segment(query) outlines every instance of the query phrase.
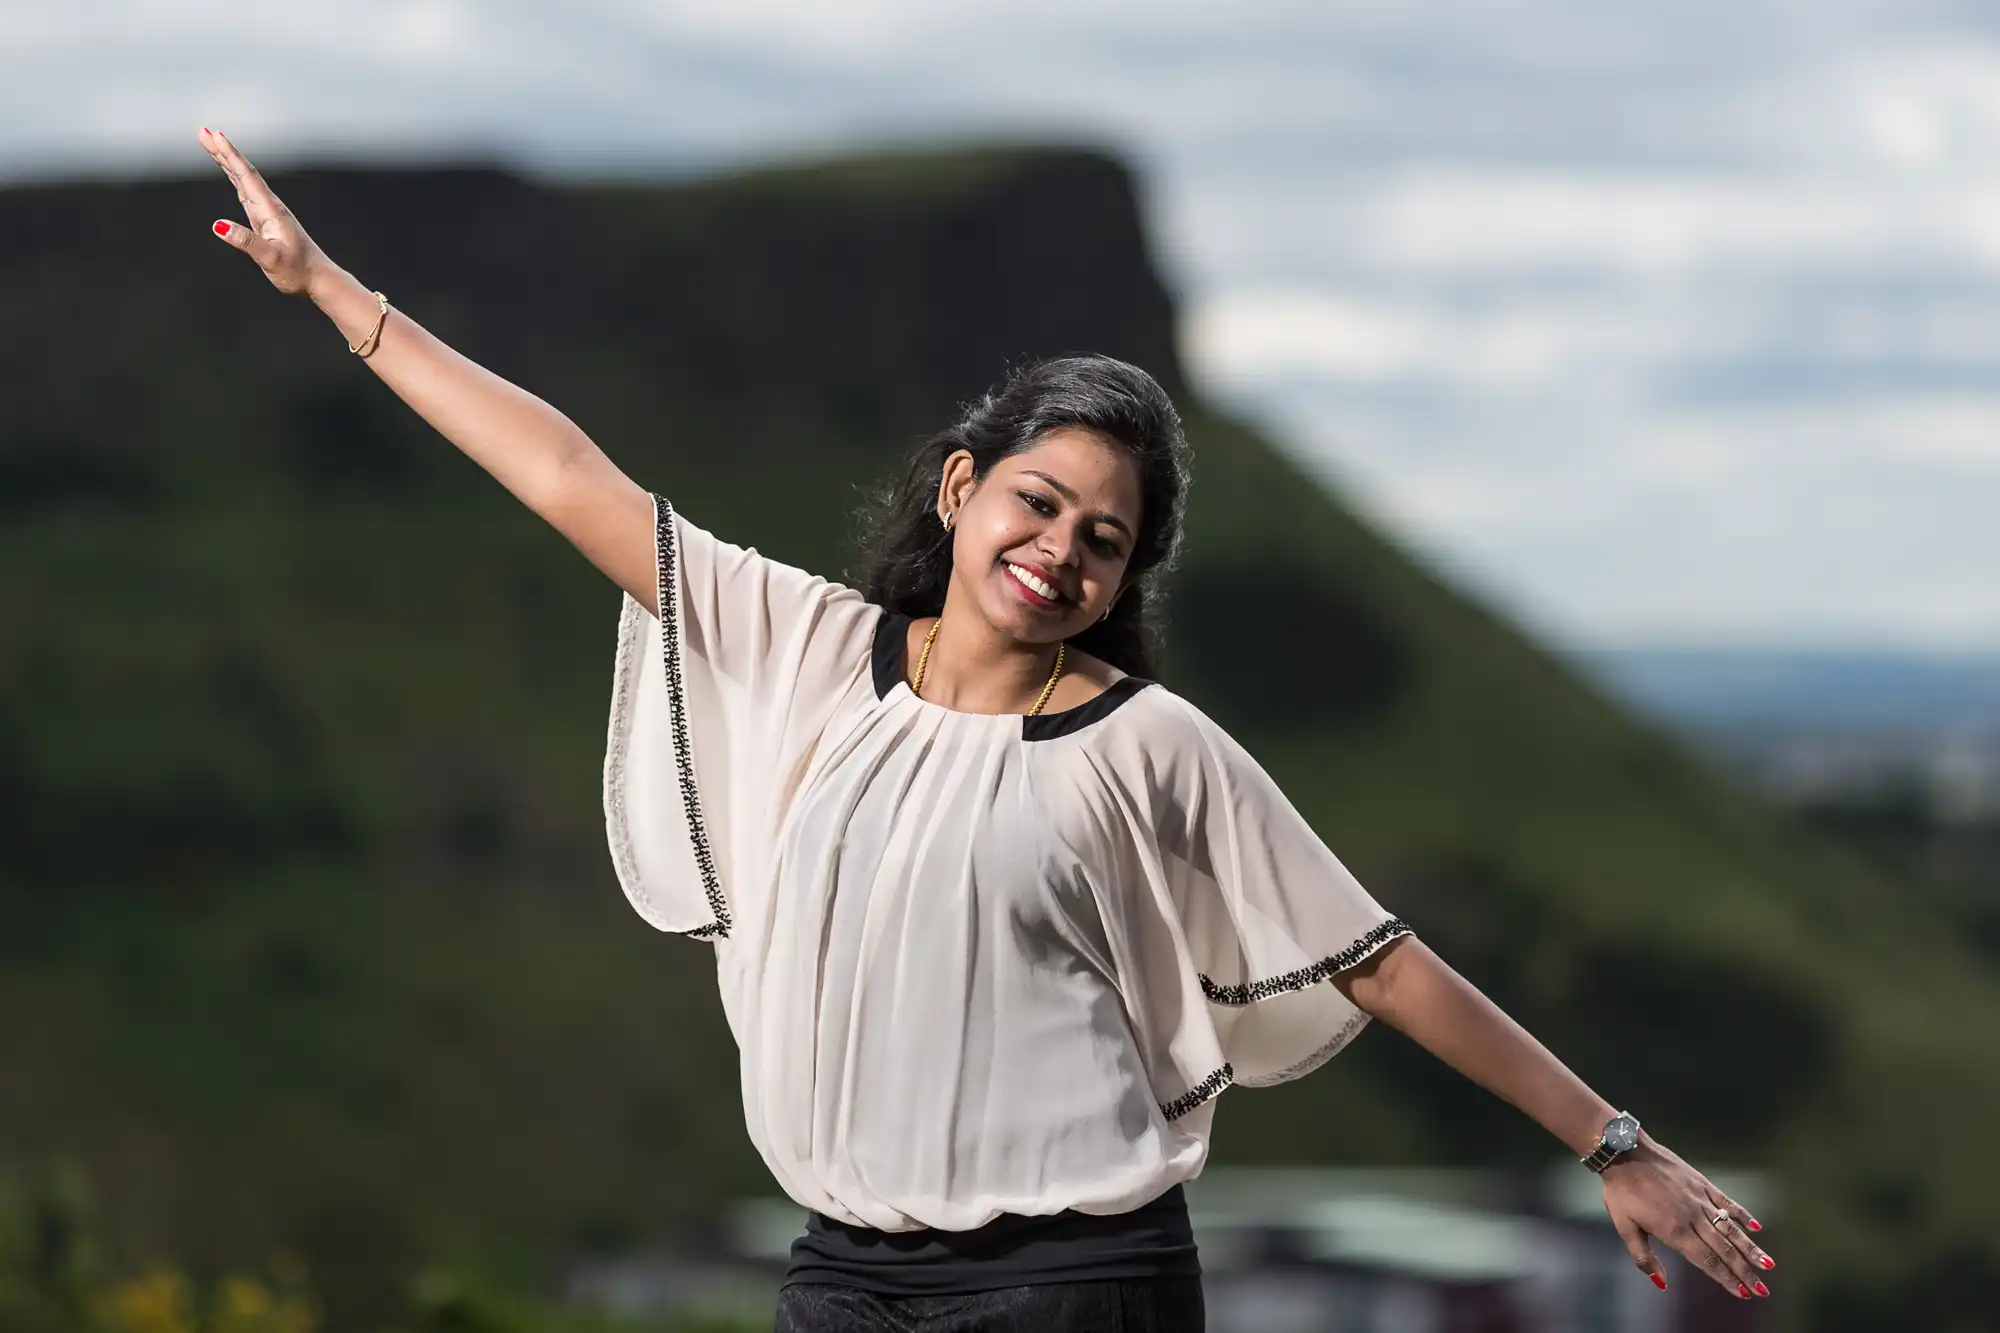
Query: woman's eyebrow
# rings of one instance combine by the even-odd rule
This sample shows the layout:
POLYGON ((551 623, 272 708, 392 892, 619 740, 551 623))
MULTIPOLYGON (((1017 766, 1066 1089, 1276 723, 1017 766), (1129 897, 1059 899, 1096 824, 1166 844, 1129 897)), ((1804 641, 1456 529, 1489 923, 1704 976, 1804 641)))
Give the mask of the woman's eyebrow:
MULTIPOLYGON (((1024 473, 1041 479, 1072 504, 1078 503, 1080 498, 1075 490, 1047 473, 1033 469, 1023 469, 1024 473)), ((1116 527, 1125 533, 1128 538, 1133 535, 1127 524, 1117 516, 1107 513, 1101 513, 1094 516, 1096 520, 1116 527)))

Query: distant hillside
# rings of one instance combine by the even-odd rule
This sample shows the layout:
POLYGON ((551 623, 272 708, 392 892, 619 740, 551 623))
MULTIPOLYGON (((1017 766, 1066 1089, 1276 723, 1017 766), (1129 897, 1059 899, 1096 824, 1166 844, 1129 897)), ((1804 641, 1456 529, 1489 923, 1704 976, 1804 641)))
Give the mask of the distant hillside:
MULTIPOLYGON (((621 901, 603 845, 598 783, 617 595, 571 551, 393 401, 308 306, 284 301, 206 233, 230 192, 206 179, 0 192, 0 981, 0 1154, 83 1156, 138 1242, 198 1260, 302 1247, 354 1328, 391 1306, 387 1284, 416 1257, 446 1256, 540 1272, 556 1255, 697 1223, 720 1197, 772 1189, 742 1130, 736 1069, 705 946, 656 936, 621 901)), ((1093 348, 1147 365, 1182 398, 1198 455, 1188 557, 1173 589, 1169 680, 1238 733, 1375 891, 1590 1079, 1699 1163, 1769 1165, 1786 1187, 1776 1236, 1793 1319, 1831 1329, 1973 1327, 2000 1276, 1987 1182, 2000 1177, 2000 992, 1942 923, 1867 870, 1739 798, 1519 635, 1387 546, 1268 443, 1208 411, 1188 391, 1127 173, 1095 153, 1007 150, 851 160, 672 187, 543 188, 492 171, 305 171, 274 183, 331 253, 450 342, 565 409, 635 476, 720 533, 829 574, 846 563, 856 491, 1017 357, 1093 348)), ((1546 1161, 1560 1151, 1536 1129, 1383 1031, 1326 1070, 1287 1088, 1224 1095, 1218 1161, 1546 1161)))
POLYGON ((1640 712, 1672 725, 1699 728, 1811 729, 1820 731, 2000 728, 2000 656, 1879 652, 1627 649, 1589 652, 1580 659, 1582 666, 1640 712))

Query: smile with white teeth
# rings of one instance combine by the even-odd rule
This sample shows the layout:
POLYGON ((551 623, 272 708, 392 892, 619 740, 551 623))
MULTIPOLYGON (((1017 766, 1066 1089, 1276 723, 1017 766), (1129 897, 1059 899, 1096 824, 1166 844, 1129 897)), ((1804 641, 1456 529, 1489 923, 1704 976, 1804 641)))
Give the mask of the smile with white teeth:
POLYGON ((1061 594, 1049 583, 1022 567, 1011 562, 1006 562, 1005 567, 1027 587, 1046 599, 1053 601, 1061 600, 1061 594))

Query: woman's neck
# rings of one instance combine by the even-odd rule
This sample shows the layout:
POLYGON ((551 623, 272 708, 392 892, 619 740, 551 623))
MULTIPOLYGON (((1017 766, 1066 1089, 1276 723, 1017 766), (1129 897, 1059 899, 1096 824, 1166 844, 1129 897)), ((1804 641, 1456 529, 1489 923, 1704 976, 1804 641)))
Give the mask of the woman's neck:
MULTIPOLYGON (((1040 697, 1054 669, 1058 644, 1026 644, 995 629, 977 613, 955 604, 949 594, 924 669, 921 695, 925 700, 962 712, 991 714, 1026 713, 1040 697)), ((931 621, 914 620, 908 651, 909 674, 913 680, 931 621)))

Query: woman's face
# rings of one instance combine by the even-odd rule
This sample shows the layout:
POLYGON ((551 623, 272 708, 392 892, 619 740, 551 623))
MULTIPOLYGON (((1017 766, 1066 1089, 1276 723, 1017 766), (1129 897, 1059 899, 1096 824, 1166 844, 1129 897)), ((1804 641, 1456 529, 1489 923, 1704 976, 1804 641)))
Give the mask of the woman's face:
POLYGON ((1126 452, 1085 428, 1063 428, 1050 432, 1030 448, 996 462, 983 479, 974 480, 971 455, 963 450, 947 459, 938 514, 953 513, 953 582, 994 627, 1030 642, 1056 642, 1081 632, 1101 617, 1121 589, 1140 524, 1141 490, 1137 466, 1126 452))

